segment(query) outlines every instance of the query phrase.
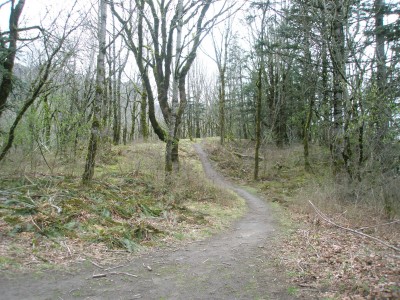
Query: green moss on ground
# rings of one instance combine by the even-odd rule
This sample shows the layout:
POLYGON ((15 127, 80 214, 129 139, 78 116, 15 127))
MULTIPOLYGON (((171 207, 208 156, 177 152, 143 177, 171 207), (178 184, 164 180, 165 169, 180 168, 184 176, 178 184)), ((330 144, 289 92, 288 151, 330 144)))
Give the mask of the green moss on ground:
POLYGON ((18 176, 1 176, 0 181, 0 228, 4 238, 0 240, 0 267, 9 268, 15 263, 27 261, 33 256, 40 260, 38 252, 51 250, 53 245, 54 255, 48 255, 50 261, 56 261, 58 253, 73 252, 84 249, 96 256, 98 251, 119 250, 133 252, 146 247, 190 239, 198 239, 224 227, 243 212, 244 203, 236 197, 214 186, 206 180, 199 162, 190 142, 184 140, 181 144, 181 170, 170 187, 165 185, 163 159, 164 143, 147 143, 124 146, 112 147, 111 154, 103 155, 96 169, 94 181, 89 185, 82 185, 80 177, 57 174, 22 174, 18 176), (25 253, 17 254, 7 244, 24 245, 25 253), (84 245, 91 245, 89 249, 84 245))

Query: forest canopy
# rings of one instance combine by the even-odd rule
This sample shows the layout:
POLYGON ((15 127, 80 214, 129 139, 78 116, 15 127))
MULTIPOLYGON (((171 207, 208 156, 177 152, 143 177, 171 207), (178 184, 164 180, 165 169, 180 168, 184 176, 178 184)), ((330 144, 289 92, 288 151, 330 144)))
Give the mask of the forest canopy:
POLYGON ((333 175, 341 177, 343 173, 349 182, 356 181, 379 174, 383 178, 397 176, 399 169, 399 8, 395 2, 382 0, 368 1, 339 0, 319 1, 231 1, 227 0, 189 1, 184 0, 168 1, 99 1, 84 5, 71 1, 60 11, 55 6, 41 7, 40 20, 28 19, 32 12, 23 9, 30 2, 10 0, 1 2, 1 14, 7 16, 8 25, 2 25, 0 51, 1 64, 0 107, 0 161, 17 154, 39 156, 47 163, 47 155, 61 156, 70 161, 87 157, 82 179, 88 183, 93 178, 97 151, 115 145, 156 138, 166 143, 165 169, 167 173, 179 172, 179 139, 219 136, 221 145, 227 140, 248 139, 255 141, 254 179, 258 179, 259 150, 262 145, 273 143, 279 148, 298 143, 304 144, 304 168, 311 172, 310 145, 318 145, 330 151, 330 164, 333 175))

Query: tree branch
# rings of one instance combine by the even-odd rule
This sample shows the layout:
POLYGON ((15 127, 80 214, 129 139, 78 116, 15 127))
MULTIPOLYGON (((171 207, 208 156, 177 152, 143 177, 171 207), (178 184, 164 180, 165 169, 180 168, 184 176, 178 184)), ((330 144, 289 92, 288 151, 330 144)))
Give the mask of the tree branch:
POLYGON ((339 225, 332 221, 323 213, 309 200, 310 205, 312 206, 315 211, 323 220, 332 225, 339 228, 361 236, 366 237, 375 241, 385 246, 398 252, 400 252, 400 248, 398 248, 394 246, 389 244, 382 240, 354 229, 353 229, 339 225))

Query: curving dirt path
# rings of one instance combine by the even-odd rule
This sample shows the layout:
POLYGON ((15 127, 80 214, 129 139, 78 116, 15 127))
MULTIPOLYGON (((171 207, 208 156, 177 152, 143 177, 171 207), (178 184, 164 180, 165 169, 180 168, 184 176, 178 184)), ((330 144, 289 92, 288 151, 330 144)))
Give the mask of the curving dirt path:
POLYGON ((200 158, 207 176, 218 185, 233 190, 247 201, 248 211, 245 216, 233 224, 232 228, 204 241, 195 242, 179 249, 164 249, 136 257, 122 268, 115 269, 115 271, 138 275, 137 279, 123 274, 94 279, 92 277, 93 272, 101 274, 101 270, 88 264, 80 266, 70 272, 54 271, 33 276, 32 274, 11 276, 13 278, 0 278, 0 299, 185 299, 295 299, 288 292, 288 285, 282 272, 271 260, 269 254, 273 249, 274 224, 267 204, 258 197, 227 181, 215 172, 200 145, 194 145, 200 158), (151 266, 151 272, 146 266, 151 266))

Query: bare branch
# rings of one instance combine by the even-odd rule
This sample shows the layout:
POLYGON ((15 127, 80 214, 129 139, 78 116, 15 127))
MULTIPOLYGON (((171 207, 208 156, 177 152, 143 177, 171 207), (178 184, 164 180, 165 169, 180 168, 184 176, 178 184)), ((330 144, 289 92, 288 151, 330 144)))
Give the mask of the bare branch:
POLYGON ((318 215, 325 221, 330 224, 334 226, 349 232, 371 239, 385 246, 398 252, 400 252, 400 248, 394 246, 389 244, 382 240, 375 237, 353 229, 346 227, 340 225, 332 221, 323 213, 309 200, 309 202, 318 215))

